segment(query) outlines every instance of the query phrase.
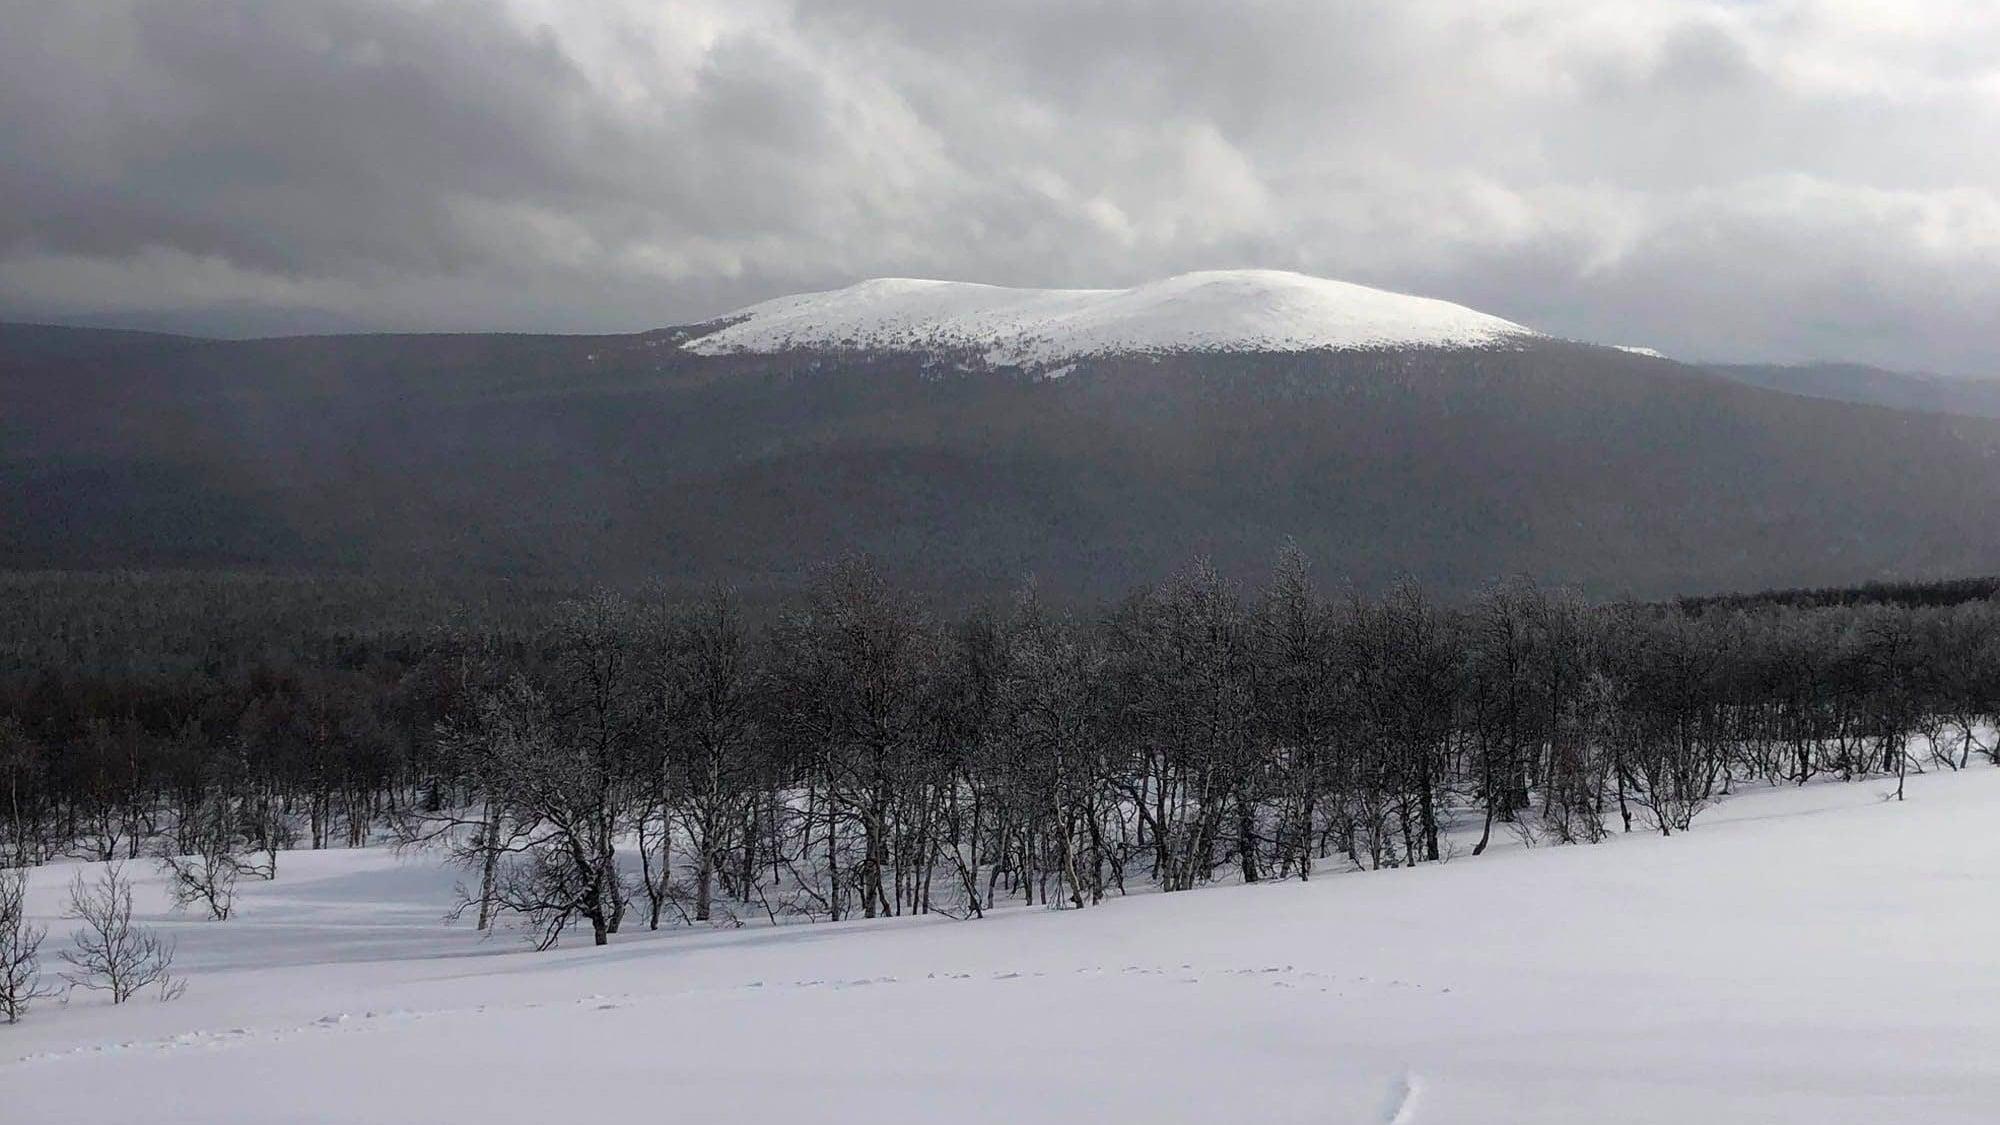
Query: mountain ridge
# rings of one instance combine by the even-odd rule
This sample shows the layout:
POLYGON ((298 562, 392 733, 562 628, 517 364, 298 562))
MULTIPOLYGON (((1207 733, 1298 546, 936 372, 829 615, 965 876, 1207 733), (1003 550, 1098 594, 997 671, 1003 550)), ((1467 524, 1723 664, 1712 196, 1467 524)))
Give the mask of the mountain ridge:
POLYGON ((188 344, 74 337, 63 349, 0 343, 0 568, 272 568, 583 583, 665 580, 688 590, 728 581, 750 594, 795 590, 821 561, 850 552, 871 553, 890 575, 952 601, 997 595, 1032 573, 1052 596, 1111 599, 1203 555, 1232 577, 1254 578, 1289 537, 1331 578, 1378 590, 1406 572, 1454 597, 1518 572, 1612 598, 1989 573, 2000 549, 2000 423, 1819 400, 1745 386, 1703 368, 1540 336, 1498 347, 1110 354, 1077 360, 1067 373, 943 363, 921 354, 830 349, 706 356, 678 348, 683 329, 622 336, 463 335, 291 338, 188 344))
POLYGON ((2000 379, 1950 376, 1893 370, 1859 363, 1816 362, 1793 364, 1751 364, 1711 363, 1703 365, 1710 371, 1744 384, 1795 395, 1911 411, 2000 419, 2000 379))

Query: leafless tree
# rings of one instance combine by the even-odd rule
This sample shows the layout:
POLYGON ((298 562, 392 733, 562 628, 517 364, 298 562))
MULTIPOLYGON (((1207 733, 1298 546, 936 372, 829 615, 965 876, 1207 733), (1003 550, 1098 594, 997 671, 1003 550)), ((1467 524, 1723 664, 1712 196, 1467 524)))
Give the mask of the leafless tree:
POLYGON ((0 869, 0 1013, 10 1025, 24 1016, 35 1001, 55 995, 57 990, 41 981, 39 948, 46 935, 46 927, 30 923, 25 914, 25 893, 29 872, 23 868, 0 869))
POLYGON ((40 840, 36 838, 30 807, 23 799, 24 790, 31 793, 45 771, 44 754, 41 747, 27 735, 17 717, 0 715, 0 782, 4 782, 5 794, 0 800, 0 815, 4 815, 11 830, 5 842, 11 854, 5 862, 15 865, 30 865, 41 860, 40 840))
POLYGON ((1006 659, 994 710, 999 790, 1008 817, 1019 836, 1024 880, 1031 880, 1038 870, 1054 870, 1058 885, 1057 900, 1078 908, 1103 900, 1105 851, 1099 816, 1108 796, 1100 717, 1092 692, 1103 658, 1069 621, 1048 614, 1031 585, 1019 597, 1007 636, 1006 659))
POLYGON ((1343 778, 1339 765, 1341 674, 1333 616, 1313 581, 1306 557, 1290 542, 1283 549, 1263 594, 1256 621, 1257 718, 1274 773, 1276 857, 1280 878, 1295 873, 1302 881, 1311 878, 1325 805, 1338 800, 1343 778))
POLYGON ((804 609, 788 616, 774 633, 772 706, 798 775, 809 783, 811 801, 822 818, 820 844, 826 857, 829 913, 836 919, 848 912, 844 892, 849 887, 858 892, 864 917, 903 913, 912 865, 930 859, 910 829, 923 820, 925 787, 936 780, 934 693, 942 638, 912 600, 889 585, 865 559, 849 558, 821 572, 804 609), (846 863, 846 845, 858 845, 858 856, 846 863))
POLYGON ((214 921, 228 920, 232 912, 236 882, 243 872, 256 869, 236 853, 237 835, 235 804, 227 796, 217 794, 189 813, 197 821, 180 834, 191 847, 189 854, 164 854, 158 860, 177 908, 184 909, 201 903, 214 921))
POLYGON ((65 917, 80 924, 72 939, 72 946, 59 955, 69 967, 62 975, 71 986, 110 993, 114 1004, 123 1003, 147 988, 157 986, 162 1000, 176 999, 185 988, 185 981, 171 973, 175 945, 153 931, 133 924, 133 891, 119 864, 106 864, 98 881, 88 882, 80 872, 73 878, 65 917))
POLYGON ((717 877, 728 878, 725 857, 730 839, 741 832, 753 800, 757 751, 756 700, 752 650, 732 594, 720 590, 696 605, 656 616, 642 681, 648 707, 642 766, 652 793, 649 812, 639 823, 642 834, 657 820, 658 870, 653 869, 654 853, 642 839, 641 856, 653 925, 657 926, 661 905, 674 887, 669 847, 675 838, 685 839, 692 863, 693 922, 710 922, 717 877))

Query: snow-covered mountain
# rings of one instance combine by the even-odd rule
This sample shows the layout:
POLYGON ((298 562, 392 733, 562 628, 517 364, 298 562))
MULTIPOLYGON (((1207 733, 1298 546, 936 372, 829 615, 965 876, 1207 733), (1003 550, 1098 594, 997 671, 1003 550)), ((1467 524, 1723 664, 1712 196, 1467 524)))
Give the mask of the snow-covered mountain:
POLYGON ((1038 367, 1104 354, 1243 351, 1276 352, 1424 347, 1492 347, 1540 336, 1533 329, 1455 304, 1285 271, 1228 270, 1187 273, 1127 289, 1023 289, 957 282, 893 278, 875 279, 837 290, 783 297, 747 307, 716 322, 723 326, 682 345, 696 354, 772 353, 803 349, 972 353, 991 364, 1038 367))
POLYGON ((1410 572, 1453 598, 1472 594, 1494 576, 1527 572, 1608 596, 1853 583, 1873 577, 1987 573, 2000 555, 2000 522, 1968 516, 2000 509, 2000 421, 1864 407, 1742 385, 1698 367, 1547 337, 1462 331, 1478 314, 1396 297, 1295 279, 1239 275, 1165 283, 1125 294, 1041 297, 958 286, 881 285, 788 303, 741 321, 612 337, 412 336, 216 341, 0 324, 0 567, 34 570, 152 567, 531 576, 548 582, 633 583, 664 576, 689 591, 724 582, 766 597, 794 590, 820 561, 859 550, 941 599, 1000 599, 1028 573, 1060 597, 1112 601, 1201 555, 1238 580, 1259 579, 1289 538, 1330 574, 1375 590, 1410 572), (704 351, 807 339, 911 339, 922 289, 934 290, 932 329, 1030 353, 1165 342, 1248 348, 1392 339, 1498 339, 1496 346, 1194 351, 1094 356, 964 377, 938 377, 984 355, 850 349, 702 354, 678 346, 705 333, 704 351), (1359 315, 1377 297, 1402 310, 1452 313, 1419 337, 1411 315, 1366 331, 1359 315), (1293 315, 1314 294, 1342 317, 1293 315), (813 311, 845 305, 854 316, 843 329, 813 311), (1125 314, 1175 294, 1147 318, 1125 314))

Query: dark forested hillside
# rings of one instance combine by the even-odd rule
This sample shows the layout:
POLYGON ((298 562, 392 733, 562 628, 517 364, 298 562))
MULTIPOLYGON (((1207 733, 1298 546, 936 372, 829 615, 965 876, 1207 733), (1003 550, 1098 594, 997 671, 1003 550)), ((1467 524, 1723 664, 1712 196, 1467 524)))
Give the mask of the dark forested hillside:
POLYGON ((2000 553, 2000 423, 1809 399, 1741 385, 1695 369, 1573 343, 1486 350, 1200 355, 1089 360, 1058 380, 890 355, 687 356, 675 331, 621 337, 373 336, 223 342, 129 333, 0 327, 0 567, 332 570, 417 577, 735 584, 749 596, 798 588, 810 563, 851 550, 869 551, 896 580, 947 596, 995 592, 1033 572, 1055 597, 1112 597, 1199 552, 1238 577, 1258 571, 1287 537, 1326 572, 1378 589, 1404 570, 1451 594, 1516 571, 1606 595, 1645 596, 1991 572, 2000 553))

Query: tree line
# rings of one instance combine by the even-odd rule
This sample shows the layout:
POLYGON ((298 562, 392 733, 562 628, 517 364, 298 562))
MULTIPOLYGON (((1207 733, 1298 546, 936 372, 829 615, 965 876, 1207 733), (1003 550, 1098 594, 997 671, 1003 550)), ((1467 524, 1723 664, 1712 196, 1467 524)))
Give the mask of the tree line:
POLYGON ((0 595, 0 865, 34 865, 59 856, 163 862, 177 896, 223 920, 237 876, 274 877, 285 850, 395 843, 444 849, 466 872, 458 906, 481 926, 520 923, 545 947, 575 928, 601 944, 623 927, 942 912, 972 917, 1005 902, 1083 908, 1149 883, 1173 892, 1220 880, 1310 879, 1318 871, 1431 863, 1508 838, 1582 845, 1622 832, 1681 833, 1714 801, 1741 786, 1863 779, 2000 762, 2000 599, 1978 596, 1598 604, 1516 579, 1447 605, 1408 581, 1375 595, 1324 589, 1290 548, 1261 583, 1240 586, 1200 563, 1107 607, 1053 605, 1028 584, 1006 604, 942 615, 852 557, 825 567, 795 602, 746 608, 726 591, 691 599, 643 590, 439 608, 432 594, 401 603, 377 590, 262 580, 39 578, 0 595))

